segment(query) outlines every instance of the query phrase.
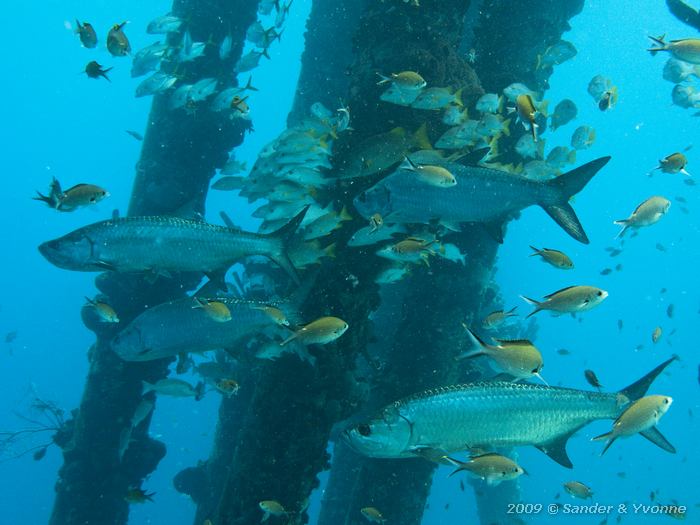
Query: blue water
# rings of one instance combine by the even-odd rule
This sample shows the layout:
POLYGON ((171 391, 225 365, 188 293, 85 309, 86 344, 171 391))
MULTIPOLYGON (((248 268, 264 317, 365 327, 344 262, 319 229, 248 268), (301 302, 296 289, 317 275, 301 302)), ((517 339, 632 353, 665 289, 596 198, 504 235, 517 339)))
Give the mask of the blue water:
MULTIPOLYGON (((698 188, 683 184, 683 175, 646 176, 659 159, 696 141, 699 121, 688 111, 671 105, 671 84, 660 78, 665 57, 646 54, 647 35, 666 33, 675 38, 696 36, 668 13, 662 1, 588 1, 584 11, 571 22, 572 30, 563 37, 577 46, 578 56, 555 69, 546 97, 552 107, 564 97, 574 99, 580 111, 575 121, 547 135, 547 146, 567 145, 574 128, 585 123, 597 129, 595 146, 578 154, 577 164, 608 154, 613 160, 572 203, 592 241, 588 247, 578 244, 557 228, 540 209, 528 209, 509 227, 506 242, 500 250, 496 277, 508 307, 518 305, 522 313, 529 309, 517 296, 539 297, 570 284, 592 284, 610 291, 610 297, 598 308, 577 319, 540 315, 537 344, 547 357, 543 375, 552 384, 586 388, 582 369, 593 368, 606 388, 617 389, 630 383, 675 352, 682 358, 658 379, 651 391, 671 395, 675 402, 660 427, 679 451, 668 456, 640 437, 618 441, 604 457, 599 457, 601 445, 588 439, 607 430, 607 421, 585 427, 568 445, 575 471, 564 470, 535 450, 519 449, 519 462, 532 474, 520 480, 526 502, 549 504, 566 480, 577 479, 590 485, 600 503, 647 502, 649 491, 660 490, 657 500, 689 505, 689 523, 700 523, 696 482, 700 464, 696 455, 699 424, 689 411, 699 414, 695 330, 700 306, 696 268, 700 238, 698 227, 698 188), (687 198, 687 215, 675 200, 668 215, 658 224, 626 242, 623 255, 612 259, 605 250, 619 230, 611 221, 627 216, 641 201, 652 195, 687 198), (620 88, 620 101, 613 111, 601 113, 586 92, 588 81, 599 73, 611 79, 620 88), (529 256, 528 243, 562 249, 574 259, 576 270, 562 273, 529 256), (665 331, 660 343, 652 346, 650 333, 659 324, 665 331), (620 263, 624 269, 604 277, 599 272, 620 263), (676 308, 672 320, 665 312, 671 302, 676 308), (557 355, 558 348, 568 348, 570 356, 557 355), (617 329, 617 319, 624 319, 623 331, 617 329), (655 249, 662 242, 667 252, 655 249)), ((151 100, 132 96, 139 79, 129 78, 129 59, 113 59, 104 48, 104 30, 116 21, 130 20, 127 31, 135 51, 157 39, 145 33, 146 22, 170 9, 167 1, 83 1, 8 3, 1 58, 3 66, 3 121, 4 201, 1 209, 3 254, 1 280, 0 335, 17 330, 16 341, 0 344, 1 379, 0 430, 23 426, 13 413, 28 399, 30 388, 68 410, 78 405, 87 369, 86 351, 94 338, 78 318, 84 295, 94 294, 93 275, 62 271, 48 264, 35 249, 40 242, 109 216, 113 208, 126 209, 141 144, 123 132, 130 128, 143 134, 151 100), (108 188, 112 196, 97 207, 70 214, 58 214, 29 199, 37 188, 44 192, 52 175, 67 185, 88 181, 108 188), (64 23, 77 17, 93 22, 102 41, 97 50, 84 50, 64 23), (93 59, 113 69, 110 83, 85 79, 83 64, 93 59)), ((195 507, 171 487, 173 474, 207 456, 214 430, 218 397, 209 395, 201 402, 161 398, 150 430, 168 444, 168 454, 144 486, 157 493, 156 503, 133 507, 130 524, 190 523, 195 507)), ((271 47, 272 60, 252 72, 259 91, 250 97, 255 129, 235 155, 251 167, 260 148, 283 130, 295 87, 310 0, 295 0, 282 43, 271 47)), ((57 471, 63 460, 54 446, 40 463, 30 456, 0 463, 0 523, 45 524, 50 514, 57 471)), ((475 519, 473 498, 440 468, 424 523, 471 523, 475 519)), ((218 210, 226 209, 242 227, 254 227, 246 202, 223 193, 211 195, 207 205, 209 219, 216 222, 218 210)), ((690 173, 700 172, 700 143, 687 153, 690 173)), ((570 523, 540 515, 532 523, 570 523)), ((602 517, 577 519, 575 523, 599 523, 602 517)), ((653 522, 635 515, 622 523, 653 522)))

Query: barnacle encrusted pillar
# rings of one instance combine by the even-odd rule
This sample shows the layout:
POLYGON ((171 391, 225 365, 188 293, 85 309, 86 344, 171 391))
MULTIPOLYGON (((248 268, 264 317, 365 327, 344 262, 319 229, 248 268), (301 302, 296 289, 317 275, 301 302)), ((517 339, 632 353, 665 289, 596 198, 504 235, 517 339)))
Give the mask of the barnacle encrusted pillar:
MULTIPOLYGON (((165 454, 165 445, 148 437, 149 416, 132 431, 130 443, 120 460, 120 435, 129 428, 136 408, 141 401, 141 381, 155 382, 167 374, 168 360, 140 363, 125 363, 110 350, 109 342, 119 327, 96 322, 92 310, 84 309, 82 314, 85 324, 96 333, 97 339, 88 354, 90 366, 80 407, 72 422, 73 434, 68 444, 63 448, 64 460, 56 486, 56 498, 50 523, 54 525, 122 525, 128 521, 128 503, 123 499, 129 487, 138 486, 156 467, 165 454)), ((168 109, 167 94, 155 98, 150 115, 129 209, 131 215, 172 215, 203 211, 207 187, 215 168, 224 165, 229 150, 242 142, 245 127, 240 121, 232 122, 223 114, 199 108, 193 113, 168 109)), ((216 48, 208 50, 202 58, 179 71, 181 82, 191 82, 207 77, 215 77, 224 83, 232 84, 233 65, 241 53, 246 29, 255 18, 256 2, 245 1, 177 0, 173 5, 173 14, 188 20, 188 28, 195 40, 222 39, 230 31, 235 45, 228 60, 220 62, 216 48)), ((199 275, 181 275, 153 280, 131 275, 103 274, 96 278, 96 285, 118 312, 123 326, 147 307, 180 296, 199 282, 199 275)))
MULTIPOLYGON (((415 274, 404 280, 398 300, 392 304, 393 316, 399 319, 389 337, 380 345, 386 348, 380 373, 376 378, 369 402, 370 412, 406 396, 429 389, 464 382, 463 369, 456 364, 455 357, 469 348, 461 322, 475 322, 481 313, 484 296, 497 250, 497 243, 476 225, 450 238, 467 256, 467 267, 449 261, 433 258, 430 269, 416 269, 415 274)), ((359 509, 369 506, 377 507, 387 520, 408 525, 420 523, 430 489, 435 464, 424 459, 386 460, 361 457, 338 442, 334 450, 333 466, 319 525, 364 523, 359 509)))
POLYGON ((349 69, 353 57, 352 38, 365 5, 372 0, 355 0, 351 2, 339 2, 335 0, 313 0, 312 8, 306 25, 305 48, 301 58, 301 71, 292 109, 288 118, 288 125, 293 125, 306 116, 311 105, 318 102, 333 110, 339 107, 347 93, 350 80, 349 69))
POLYGON ((372 331, 369 315, 378 305, 377 287, 373 282, 377 267, 344 247, 351 231, 340 230, 335 233, 339 248, 335 259, 322 265, 309 296, 301 308, 302 318, 311 320, 326 315, 338 316, 347 321, 350 327, 346 333, 334 343, 309 349, 317 359, 314 367, 292 356, 284 356, 273 362, 261 362, 251 373, 257 377, 254 393, 236 435, 235 449, 217 511, 211 519, 218 525, 259 524, 262 513, 257 504, 263 500, 276 500, 289 511, 288 524, 305 523, 308 519, 305 511, 311 491, 318 486, 317 473, 328 468, 329 457, 326 448, 333 425, 355 411, 364 392, 352 373, 357 351, 366 347, 372 331))

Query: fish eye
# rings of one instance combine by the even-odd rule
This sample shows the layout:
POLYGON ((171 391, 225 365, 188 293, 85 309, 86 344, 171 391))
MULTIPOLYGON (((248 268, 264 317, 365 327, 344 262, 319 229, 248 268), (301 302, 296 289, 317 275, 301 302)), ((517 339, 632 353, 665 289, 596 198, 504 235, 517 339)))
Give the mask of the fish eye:
POLYGON ((597 293, 597 297, 598 295, 599 297, 603 295, 602 291, 598 291, 597 293))
POLYGON ((666 397, 663 401, 664 404, 668 404, 668 400, 666 397))
POLYGON ((371 429, 369 425, 367 424, 359 424, 357 428, 358 433, 363 436, 369 436, 371 433, 371 429))
POLYGON ((537 367, 533 369, 531 373, 535 374, 539 372, 539 367, 537 367))
POLYGON ((506 471, 502 471, 502 475, 505 476, 507 475, 507 472, 506 471))

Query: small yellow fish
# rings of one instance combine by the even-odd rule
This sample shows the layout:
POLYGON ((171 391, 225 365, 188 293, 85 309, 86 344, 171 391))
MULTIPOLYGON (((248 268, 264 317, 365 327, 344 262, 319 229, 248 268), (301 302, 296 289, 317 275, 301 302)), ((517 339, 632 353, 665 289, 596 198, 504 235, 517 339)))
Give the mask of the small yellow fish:
POLYGON ((228 397, 230 397, 238 393, 240 386, 236 380, 232 379, 221 379, 215 382, 215 388, 220 392, 228 397))
POLYGON ((195 304, 191 307, 194 309, 202 309, 213 321, 221 323, 230 321, 232 318, 230 310, 227 305, 220 301, 210 300, 198 297, 194 297, 195 304))
POLYGON ((50 207, 63 212, 71 212, 81 207, 93 205, 110 196, 109 192, 102 188, 96 185, 83 183, 75 185, 64 192, 59 181, 54 178, 50 186, 49 196, 46 196, 37 191, 37 197, 32 198, 45 203, 50 207))
POLYGON ((96 32, 93 26, 89 22, 85 22, 81 23, 77 18, 76 21, 76 26, 75 33, 79 35, 80 40, 82 44, 85 48, 95 48, 98 40, 96 32))
POLYGON ((107 48, 110 53, 111 54, 116 57, 125 56, 131 53, 131 49, 130 44, 128 39, 123 31, 123 27, 128 23, 126 21, 119 24, 114 24, 108 33, 107 40, 107 48))
POLYGON ((546 384, 540 373, 544 365, 542 356, 538 349, 528 340, 496 340, 498 345, 489 345, 482 340, 464 324, 463 325, 476 349, 476 350, 459 356, 459 358, 473 358, 481 356, 486 356, 493 360, 503 372, 519 380, 536 377, 546 384))
POLYGON ((457 180, 451 172, 442 166, 432 165, 418 165, 413 162, 406 156, 402 169, 415 173, 420 180, 431 186, 442 188, 449 188, 457 185, 457 180))
POLYGON ((502 325, 508 318, 513 317, 518 317, 515 313, 517 306, 506 312, 502 310, 492 312, 485 317, 482 322, 482 327, 491 329, 496 328, 502 325))
POLYGON ((598 102, 598 108, 602 111, 606 111, 612 109, 616 104, 619 97, 617 87, 612 87, 611 89, 604 92, 598 102))
POLYGON ((368 521, 376 523, 383 523, 387 521, 379 510, 374 507, 365 507, 360 510, 362 514, 368 521))
POLYGON ((387 83, 391 83, 397 87, 404 90, 419 90, 426 86, 427 84, 423 77, 418 73, 411 71, 405 71, 398 73, 393 73, 388 77, 378 73, 381 79, 376 85, 382 85, 387 83))
POLYGON ((254 309, 261 310, 267 315, 277 324, 281 326, 290 326, 290 323, 285 314, 282 310, 273 306, 266 305, 262 306, 253 306, 254 309))
POLYGON ((681 173, 685 175, 690 176, 686 168, 688 161, 687 157, 683 153, 677 152, 667 156, 659 161, 659 165, 654 169, 658 169, 665 173, 681 173))
POLYGON ((427 241, 423 239, 413 237, 409 237, 395 244, 386 246, 376 252, 379 256, 400 262, 423 263, 429 265, 428 260, 429 256, 435 256, 436 252, 431 248, 438 240, 427 241))
POLYGON ((668 199, 660 196, 653 196, 641 203, 627 219, 622 219, 614 221, 614 223, 623 227, 616 237, 621 238, 629 228, 638 228, 652 225, 659 221, 670 209, 671 203, 668 199))
POLYGON ((374 213, 369 219, 370 233, 374 233, 376 231, 380 229, 383 224, 383 220, 382 216, 378 213, 374 213))
POLYGON ((278 502, 274 500, 264 500, 259 502, 259 507, 265 513, 261 521, 263 522, 267 520, 272 516, 286 516, 289 514, 282 505, 278 502))
POLYGON ((535 121, 538 111, 530 94, 519 94, 516 99, 516 104, 515 108, 509 108, 509 113, 517 111, 518 116, 522 122, 525 128, 531 131, 534 142, 537 142, 537 130, 538 126, 535 121))
POLYGON ((326 344, 336 340, 344 334, 349 327, 347 323, 340 318, 327 316, 317 319, 299 329, 286 339, 280 343, 281 347, 293 340, 297 340, 304 344, 326 344))
POLYGON ((651 338, 653 343, 656 344, 660 339, 662 335, 662 329, 659 325, 653 330, 651 338))
POLYGON ((700 39, 695 38, 672 40, 668 43, 664 41, 665 34, 659 37, 649 37, 658 47, 648 49, 652 56, 661 51, 668 51, 678 59, 687 62, 694 64, 700 64, 700 39))
POLYGON ((555 313, 555 315, 566 313, 574 313, 586 311, 591 309, 603 302, 608 296, 608 292, 598 288, 590 286, 570 286, 545 296, 545 301, 540 302, 523 296, 520 297, 527 302, 535 306, 535 309, 527 316, 528 318, 542 310, 549 310, 555 313))
POLYGON ((578 481, 570 481, 563 484, 565 491, 574 497, 581 499, 585 499, 592 498, 593 494, 592 490, 584 484, 578 481))
POLYGON ((466 462, 462 462, 453 458, 445 457, 445 459, 458 468, 449 476, 451 476, 461 471, 466 471, 483 480, 490 486, 495 486, 499 484, 503 481, 513 480, 525 473, 525 470, 512 460, 504 456, 493 453, 488 453, 481 455, 472 457, 466 462))
POLYGON ((538 249, 532 246, 529 247, 535 252, 530 255, 533 256, 540 256, 544 261, 557 268, 566 270, 575 268, 571 259, 564 253, 560 251, 546 248, 538 249))
POLYGON ((656 444, 666 441, 654 427, 669 409, 673 401, 671 397, 660 395, 650 395, 637 400, 622 413, 614 423, 611 431, 593 438, 594 441, 607 440, 606 445, 601 455, 605 453, 618 437, 627 437, 640 433, 656 444))
POLYGON ((248 95, 242 98, 236 94, 231 101, 230 106, 231 109, 242 114, 249 114, 250 108, 246 101, 248 95))
POLYGON ((85 296, 85 298, 89 306, 93 308, 99 317, 101 321, 109 323, 119 323, 120 321, 118 316, 115 310, 111 306, 106 303, 93 300, 85 296))
POLYGON ((149 493, 146 492, 140 488, 130 488, 127 492, 124 499, 129 503, 141 504, 148 501, 153 502, 153 497, 156 493, 155 492, 149 493))

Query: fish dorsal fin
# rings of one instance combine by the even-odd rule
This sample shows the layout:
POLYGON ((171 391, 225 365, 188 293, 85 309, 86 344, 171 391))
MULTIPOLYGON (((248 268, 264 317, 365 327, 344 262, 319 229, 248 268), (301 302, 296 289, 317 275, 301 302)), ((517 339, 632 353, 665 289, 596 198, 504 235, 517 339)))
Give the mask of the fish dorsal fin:
POLYGON ((618 392, 626 397, 631 401, 635 401, 645 395, 651 384, 662 371, 678 357, 674 355, 674 356, 664 362, 655 368, 643 377, 637 381, 618 392))
POLYGON ((232 230, 239 231, 241 231, 241 228, 234 224, 229 215, 224 211, 220 211, 219 214, 226 227, 232 230))
POLYGON ((544 296, 547 300, 548 299, 556 295, 566 291, 574 288, 579 285, 573 285, 561 289, 544 296))
POLYGON ((644 437, 662 449, 668 452, 676 454, 676 450, 674 446, 664 437, 656 427, 651 428, 639 433, 644 437))
POLYGON ((558 437, 546 444, 534 446, 543 452, 553 460, 563 466, 570 469, 573 468, 573 464, 570 459, 566 451, 566 445, 569 439, 574 433, 578 431, 580 427, 578 427, 571 432, 558 437))
POLYGON ((507 344, 513 346, 533 346, 533 344, 530 340, 520 339, 511 340, 507 339, 495 339, 493 340, 497 342, 500 344, 507 344))
POLYGON ((493 452, 488 452, 474 455, 470 455, 469 459, 472 460, 484 458, 494 456, 500 456, 500 454, 493 452))

